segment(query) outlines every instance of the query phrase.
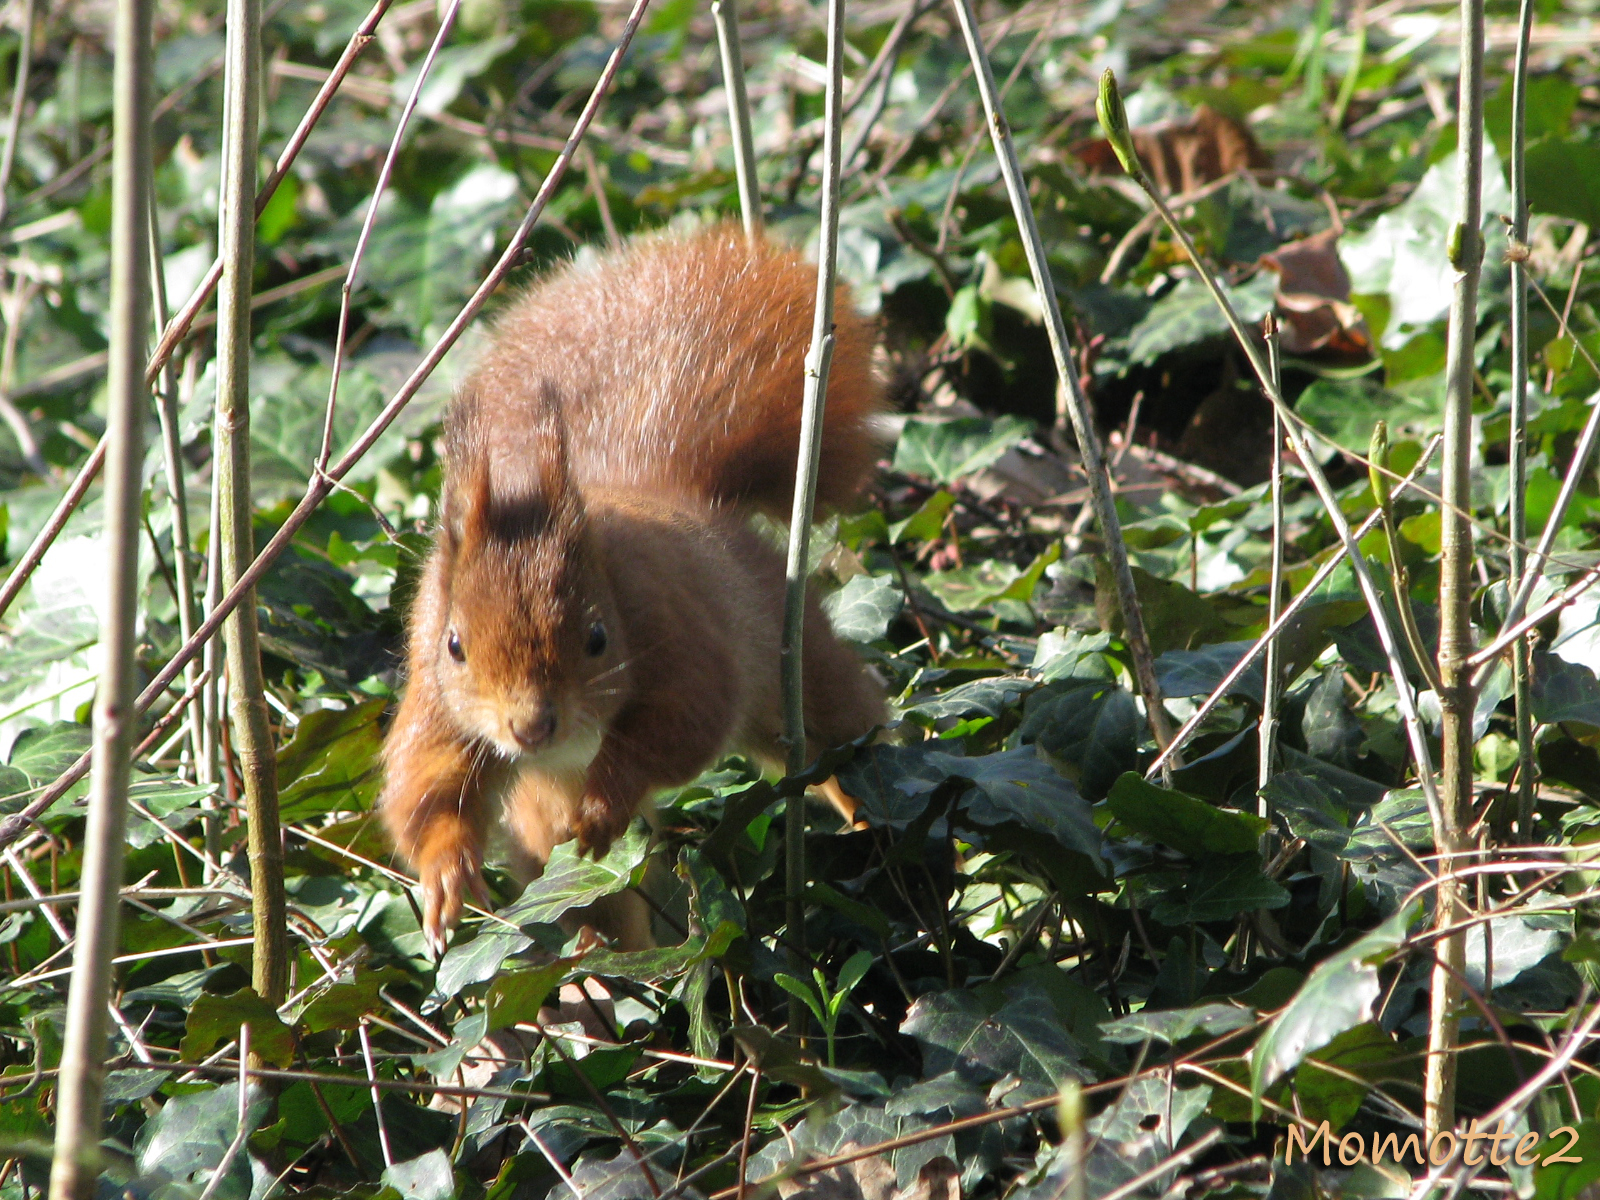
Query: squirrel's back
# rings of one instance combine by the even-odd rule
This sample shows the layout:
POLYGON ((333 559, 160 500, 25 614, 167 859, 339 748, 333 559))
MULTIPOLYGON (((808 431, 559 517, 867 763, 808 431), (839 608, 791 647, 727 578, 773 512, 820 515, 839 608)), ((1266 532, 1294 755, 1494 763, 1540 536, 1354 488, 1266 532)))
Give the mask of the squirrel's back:
MULTIPOLYGON (((794 251, 747 237, 736 227, 723 225, 694 235, 646 237, 591 264, 568 266, 535 286, 497 321, 492 341, 460 394, 452 420, 454 454, 471 453, 470 446, 493 442, 497 455, 525 453, 530 468, 551 450, 548 405, 558 406, 566 471, 574 483, 666 491, 789 517, 798 445, 805 357, 810 347, 817 271, 794 251), (527 447, 515 447, 518 431, 527 431, 527 447)), ((845 505, 860 490, 877 455, 868 424, 882 397, 872 366, 873 330, 840 289, 817 496, 822 507, 845 505)))

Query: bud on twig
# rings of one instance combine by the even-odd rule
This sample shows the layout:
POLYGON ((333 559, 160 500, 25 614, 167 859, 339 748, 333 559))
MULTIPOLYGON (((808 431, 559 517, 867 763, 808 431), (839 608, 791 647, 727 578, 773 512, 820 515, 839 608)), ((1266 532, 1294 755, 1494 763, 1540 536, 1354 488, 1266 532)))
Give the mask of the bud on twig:
POLYGON ((1391 494, 1389 477, 1386 473, 1389 447, 1386 422, 1379 419, 1374 425, 1369 446, 1369 482, 1378 506, 1386 511, 1389 507, 1391 494))
POLYGON ((1125 172, 1135 180, 1143 178, 1142 166, 1133 143, 1125 110, 1114 74, 1108 67, 1102 74, 1096 105, 1096 112, 1100 125, 1125 172))

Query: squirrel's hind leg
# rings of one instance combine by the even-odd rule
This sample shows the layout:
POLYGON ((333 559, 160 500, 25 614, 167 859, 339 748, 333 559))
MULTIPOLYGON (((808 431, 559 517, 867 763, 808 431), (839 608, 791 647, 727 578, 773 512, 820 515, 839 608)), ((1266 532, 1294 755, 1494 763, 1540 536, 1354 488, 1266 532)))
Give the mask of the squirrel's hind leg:
MULTIPOLYGON (((808 760, 813 760, 826 749, 853 741, 888 719, 881 684, 856 653, 837 639, 813 595, 808 598, 803 643, 803 697, 808 760)), ((781 696, 774 690, 772 710, 761 723, 763 732, 748 740, 751 753, 782 768, 785 763, 782 735, 781 696)), ((833 777, 812 789, 832 806, 850 827, 862 827, 856 819, 858 804, 833 777)))

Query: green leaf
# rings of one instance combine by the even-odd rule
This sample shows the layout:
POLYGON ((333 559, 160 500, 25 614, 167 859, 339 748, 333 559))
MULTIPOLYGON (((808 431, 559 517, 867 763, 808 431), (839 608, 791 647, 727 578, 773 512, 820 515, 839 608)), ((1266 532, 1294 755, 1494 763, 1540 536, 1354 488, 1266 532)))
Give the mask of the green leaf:
POLYGON ((993 320, 992 301, 982 295, 978 286, 970 285, 957 290, 946 316, 946 332, 952 345, 959 350, 978 349, 993 353, 993 320))
POLYGON ((859 950, 846 961, 839 971, 837 986, 837 995, 848 996, 866 975, 874 961, 874 955, 868 950, 859 950))
POLYGON ((228 996, 201 994, 190 1009, 185 1025, 186 1033, 180 1044, 180 1052, 184 1061, 197 1061, 209 1054, 218 1042, 237 1038, 241 1025, 249 1025, 251 1052, 272 1065, 286 1068, 294 1056, 294 1040, 292 1032, 280 1019, 274 1006, 255 993, 252 988, 246 987, 228 996))
POLYGON ((1294 1094, 1304 1116, 1314 1124, 1328 1120, 1336 1134, 1355 1116, 1372 1086, 1387 1082, 1420 1080, 1420 1072, 1406 1064, 1397 1042, 1374 1023, 1366 1022, 1345 1031, 1305 1058, 1295 1071, 1294 1094))
MULTIPOLYGON (((1127 358, 1134 366, 1151 363, 1164 354, 1211 339, 1231 336, 1228 321, 1200 280, 1185 277, 1152 308, 1127 336, 1127 358)), ((1272 306, 1277 277, 1271 271, 1262 271, 1238 287, 1224 287, 1224 292, 1245 323, 1257 323, 1272 306)))
POLYGON ((823 1023, 825 1016, 821 998, 813 985, 786 973, 779 972, 774 974, 774 982, 807 1005, 818 1021, 823 1023))
POLYGON ((1130 771, 1119 777, 1108 795, 1108 805, 1118 820, 1133 830, 1198 860, 1211 855, 1256 854, 1260 835, 1268 828, 1268 822, 1256 815, 1217 808, 1201 800, 1148 783, 1138 774, 1130 771))
POLYGON ((843 640, 859 643, 868 643, 882 639, 904 603, 904 597, 898 585, 887 576, 857 575, 848 580, 842 588, 823 599, 822 607, 836 635, 843 640))
POLYGON ((1588 667, 1549 655, 1538 655, 1535 659, 1535 666, 1532 690, 1532 709, 1535 719, 1541 723, 1573 722, 1600 727, 1600 681, 1588 667))
POLYGON ((1191 1124, 1204 1113, 1213 1089, 1208 1086, 1178 1088, 1173 1085, 1173 1073, 1136 1076, 1119 1095, 1116 1101, 1087 1123, 1087 1131, 1092 1137, 1123 1145, 1153 1142, 1160 1155, 1170 1154, 1191 1124))
MULTIPOLYGON (((1156 576, 1135 566, 1131 571, 1153 652, 1159 655, 1169 650, 1180 650, 1226 639, 1237 631, 1219 615, 1216 606, 1179 583, 1156 576)), ((1124 632, 1116 585, 1107 562, 1102 557, 1095 557, 1095 597, 1096 613, 1102 629, 1119 637, 1124 632)))
POLYGON ((1144 1010, 1119 1018, 1101 1023, 1100 1030, 1104 1040, 1125 1044, 1138 1044, 1151 1038, 1175 1045, 1199 1032, 1210 1039, 1248 1026, 1255 1020, 1255 1014, 1249 1009, 1230 1004, 1214 1002, 1182 1009, 1160 1011, 1144 1010))
POLYGON ((91 732, 88 726, 65 722, 58 722, 51 725, 25 730, 18 736, 12 746, 9 765, 26 776, 32 787, 51 782, 74 763, 90 746, 91 732))
POLYGON ((1034 744, 1053 761, 1076 765, 1079 769, 1079 788, 1091 800, 1102 799, 1120 775, 1135 768, 1144 723, 1134 696, 1116 684, 1096 682, 1081 686, 1047 689, 1029 697, 1015 737, 1019 745, 1034 744))
POLYGON ((1228 920, 1243 912, 1282 907, 1288 904, 1290 897, 1286 890, 1263 874, 1258 856, 1253 853, 1242 855, 1209 855, 1192 869, 1181 889, 1164 896, 1151 907, 1151 915, 1156 921, 1170 926, 1228 920))
POLYGON ((1016 443, 1029 435, 1032 425, 1018 416, 1004 415, 992 421, 983 418, 966 417, 949 420, 915 417, 907 420, 897 446, 894 462, 894 470, 927 478, 939 484, 950 484, 991 465, 1016 443))
POLYGON ((1266 1088, 1298 1064, 1312 1051, 1327 1044, 1340 1034, 1368 1020, 1380 990, 1378 968, 1404 944, 1409 928, 1422 913, 1421 901, 1414 900, 1370 932, 1319 964, 1253 1049, 1250 1061, 1253 1113, 1259 1117, 1260 1100, 1266 1088))
POLYGON ((442 998, 455 997, 463 988, 493 978, 507 958, 531 947, 534 940, 521 933, 493 924, 486 924, 471 941, 456 940, 440 961, 435 978, 435 994, 442 998))
POLYGON ((1600 1177, 1600 1121, 1582 1121, 1576 1128, 1577 1140, 1569 1150, 1563 1150, 1570 1140, 1568 1135, 1546 1137, 1538 1143, 1539 1163, 1534 1169, 1534 1200, 1578 1200, 1589 1193, 1590 1185, 1600 1177), (1559 1153, 1565 1158, 1581 1160, 1576 1162, 1559 1162, 1546 1166, 1543 1161, 1559 1153))
POLYGON ((1365 452, 1374 425, 1379 419, 1387 420, 1395 436, 1433 433, 1443 425, 1443 395, 1409 390, 1402 392, 1385 388, 1369 376, 1351 380, 1317 379, 1296 400, 1295 408, 1316 430, 1335 445, 1360 453, 1365 452))
POLYGON ((1558 136, 1540 139, 1529 145, 1525 154, 1530 206, 1537 213, 1567 217, 1591 224, 1600 223, 1600 141, 1558 136))
POLYGON ((1297 772, 1284 772, 1274 776, 1262 790, 1295 836, 1305 838, 1310 845, 1339 859, 1355 861, 1388 860, 1400 854, 1385 826, 1407 846, 1425 852, 1432 849, 1432 824, 1425 797, 1420 790, 1392 790, 1371 807, 1354 807, 1342 800, 1328 783, 1297 772))
MULTIPOLYGON (((424 116, 437 116, 455 101, 465 83, 482 72, 518 42, 516 36, 508 34, 480 42, 445 47, 436 55, 429 74, 418 95, 416 111, 424 116)), ((420 59, 418 64, 395 79, 392 86, 395 104, 404 104, 409 97, 421 65, 420 59)))
POLYGON ((937 538, 943 531, 946 518, 955 503, 955 497, 948 491, 940 489, 927 498, 913 515, 889 526, 890 540, 894 545, 906 540, 928 541, 937 538))
MULTIPOLYGON (((172 1097, 139 1130, 134 1142, 136 1168, 140 1175, 186 1182, 201 1175, 209 1176, 219 1166, 238 1131, 239 1084, 229 1083, 217 1087, 172 1097)), ((251 1193, 251 1159, 247 1153, 236 1156, 217 1194, 229 1200, 247 1200, 251 1193)), ((247 1093, 246 1128, 255 1129, 270 1110, 272 1100, 265 1089, 252 1084, 247 1093)))
MULTIPOLYGON (((1208 696, 1220 686, 1224 678, 1254 646, 1254 641, 1217 642, 1194 650, 1169 650, 1156 659, 1157 681, 1164 696, 1176 698, 1208 696)), ((1231 693, 1246 696, 1260 704, 1264 695, 1264 667, 1262 658, 1258 658, 1231 687, 1231 693)))
POLYGON ((930 766, 954 776, 971 780, 975 787, 959 799, 962 815, 979 826, 1018 825, 1027 831, 1047 835, 1064 848, 1082 854, 1098 865, 1104 840, 1093 822, 1087 803, 1072 785, 1043 760, 1033 748, 1022 748, 974 758, 962 758, 933 751, 926 756, 930 766))
POLYGON ((559 959, 554 962, 533 969, 500 974, 495 977, 485 997, 484 1009, 488 1016, 486 1034, 519 1023, 537 1019, 539 1010, 552 989, 558 986, 575 961, 571 959, 559 959))
POLYGON ((570 909, 587 905, 640 882, 651 841, 650 833, 637 823, 615 842, 605 857, 599 860, 579 855, 575 842, 566 842, 556 847, 541 876, 527 885, 519 899, 499 913, 500 918, 517 925, 553 924, 570 909))
POLYGON ((307 1032, 312 1033, 335 1028, 354 1028, 360 1018, 372 1012, 379 1006, 381 989, 402 982, 407 978, 404 972, 394 967, 383 967, 375 970, 358 967, 351 982, 334 984, 311 1000, 299 1013, 296 1024, 307 1032))
POLYGON ((914 1037, 922 1048, 925 1075, 931 1076, 955 1069, 968 1078, 990 1083, 1012 1073, 1028 1081, 1054 1087, 1069 1078, 1082 1078, 1079 1045, 1064 1029, 1048 1001, 1021 996, 992 1011, 971 991, 947 991, 922 995, 913 1004, 901 1026, 901 1032, 914 1037))
POLYGON ((303 716, 292 737, 278 750, 277 766, 280 789, 280 817, 286 822, 300 822, 335 811, 366 811, 371 808, 380 783, 379 762, 382 740, 378 724, 387 702, 377 699, 343 710, 317 709, 303 716))
POLYGON ((399 1193, 403 1200, 453 1200, 457 1193, 450 1157, 443 1150, 435 1149, 422 1156, 394 1164, 383 1171, 382 1181, 399 1193))

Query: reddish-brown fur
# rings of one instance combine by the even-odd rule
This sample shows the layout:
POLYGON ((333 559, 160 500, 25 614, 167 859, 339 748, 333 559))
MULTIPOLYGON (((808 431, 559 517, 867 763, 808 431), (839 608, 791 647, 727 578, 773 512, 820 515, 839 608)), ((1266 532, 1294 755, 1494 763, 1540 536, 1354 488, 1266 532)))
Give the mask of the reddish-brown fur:
MULTIPOLYGON (((480 872, 488 831, 502 817, 522 874, 535 875, 556 844, 575 836, 581 849, 603 852, 641 809, 653 789, 686 783, 730 748, 782 762, 778 653, 783 597, 782 558, 746 524, 753 509, 788 517, 816 275, 797 255, 723 227, 696 236, 646 240, 587 269, 569 268, 540 285, 501 318, 491 345, 453 405, 446 425, 443 516, 410 619, 409 684, 385 749, 386 780, 380 806, 395 844, 422 880, 428 940, 440 947, 469 893, 486 900, 480 872)), ((872 333, 841 293, 825 421, 819 503, 836 508, 855 497, 874 458, 866 423, 880 401, 870 362, 872 333)), ((803 650, 809 751, 856 738, 884 717, 880 689, 850 651, 836 641, 814 601, 807 608, 803 650)), ((635 918, 621 933, 635 947, 646 938, 635 918)))

